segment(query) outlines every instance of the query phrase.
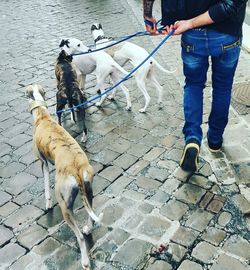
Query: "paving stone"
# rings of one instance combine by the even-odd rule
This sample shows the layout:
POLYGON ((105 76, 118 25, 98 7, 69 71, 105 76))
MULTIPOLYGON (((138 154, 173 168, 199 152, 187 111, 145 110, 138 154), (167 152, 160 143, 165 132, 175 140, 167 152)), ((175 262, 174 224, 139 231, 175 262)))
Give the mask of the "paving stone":
POLYGON ((4 244, 12 239, 14 235, 12 232, 12 231, 5 227, 1 225, 0 226, 0 246, 4 245, 4 244))
POLYGON ((160 260, 161 261, 153 261, 151 265, 151 263, 147 266, 146 270, 172 270, 172 266, 168 263, 164 261, 160 260))
POLYGON ((240 210, 243 214, 250 213, 250 202, 248 202, 244 196, 240 194, 237 194, 233 196, 232 200, 240 210))
POLYGON ((110 185, 110 181, 98 175, 97 174, 94 178, 94 180, 92 184, 93 194, 95 196, 101 192, 105 189, 110 185))
POLYGON ((0 207, 0 216, 4 218, 8 217, 9 215, 19 208, 19 206, 12 202, 9 202, 4 205, 0 207))
POLYGON ((169 249, 171 254, 172 254, 172 260, 176 261, 174 262, 178 262, 182 261, 183 257, 184 257, 188 250, 182 246, 171 242, 169 245, 169 249))
POLYGON ((16 231, 17 231, 23 228, 27 225, 30 224, 45 212, 31 205, 26 205, 17 210, 14 214, 10 215, 5 221, 4 224, 7 226, 12 228, 16 231))
POLYGON ((175 200, 170 200, 165 204, 167 205, 163 205, 160 210, 160 213, 165 216, 172 220, 180 220, 184 214, 188 211, 189 207, 185 204, 179 201, 175 200))
POLYGON ((165 152, 165 149, 160 147, 155 147, 151 149, 148 153, 143 156, 143 160, 144 159, 148 161, 152 161, 159 157, 161 154, 165 152))
POLYGON ((135 239, 131 239, 125 243, 119 250, 117 254, 114 256, 113 260, 125 265, 126 265, 132 269, 142 265, 146 262, 146 258, 149 251, 151 247, 151 244, 147 242, 141 240, 135 239), (127 258, 131 258, 128 261, 127 258))
MULTIPOLYGON (((93 259, 94 257, 95 261, 99 261, 103 262, 110 261, 111 256, 117 249, 118 248, 114 243, 110 242, 104 242, 95 250, 94 249, 93 259)), ((114 264, 113 261, 112 264, 114 264)))
POLYGON ((179 166, 177 162, 169 160, 159 160, 157 163, 157 167, 162 168, 160 169, 164 169, 170 172, 171 173, 173 173, 178 166, 179 166))
POLYGON ((122 176, 117 179, 111 184, 109 186, 105 191, 107 194, 118 195, 119 195, 124 191, 125 187, 129 185, 129 184, 134 180, 126 176, 122 176))
POLYGON ((240 163, 238 164, 233 164, 234 169, 236 173, 237 177, 236 179, 237 183, 242 184, 248 184, 249 182, 250 168, 250 164, 248 163, 240 163))
POLYGON ((3 156, 12 152, 12 147, 11 146, 7 144, 1 143, 1 151, 0 156, 3 157, 3 156))
POLYGON ((130 236, 131 235, 127 232, 119 228, 117 228, 113 230, 109 235, 107 239, 110 241, 112 241, 118 246, 122 245, 130 236))
POLYGON ((229 252, 245 259, 249 261, 250 257, 250 243, 239 235, 233 235, 226 241, 223 247, 223 250, 227 252, 229 252))
POLYGON ((206 191, 206 193, 199 204, 201 208, 205 209, 211 201, 214 196, 214 195, 213 193, 208 191, 207 193, 206 191))
POLYGON ((24 172, 17 174, 13 179, 9 181, 5 181, 4 185, 3 183, 3 188, 8 192, 14 194, 12 195, 17 195, 31 186, 36 182, 37 182, 37 179, 33 176, 24 172))
POLYGON ((150 146, 138 143, 139 144, 133 144, 127 151, 128 153, 132 155, 140 158, 141 157, 151 149, 151 147, 150 146))
POLYGON ((224 227, 230 222, 232 218, 232 214, 228 212, 221 212, 221 213, 218 218, 218 224, 223 227, 224 227))
POLYGON ((210 189, 213 183, 210 181, 205 177, 201 175, 192 175, 189 180, 189 183, 192 184, 197 185, 205 189, 210 189))
POLYGON ((0 191, 0 206, 4 205, 4 204, 10 200, 11 200, 12 196, 9 194, 1 190, 0 191))
POLYGON ((161 169, 151 166, 148 170, 146 174, 147 177, 158 180, 162 182, 164 182, 170 174, 170 172, 163 169, 161 169))
POLYGON ((171 223, 164 219, 160 218, 156 216, 148 216, 138 229, 140 233, 144 234, 151 238, 155 240, 160 240, 160 239, 166 231, 170 228, 171 224, 171 223))
POLYGON ((109 149, 116 152, 123 154, 128 148, 129 150, 129 148, 131 144, 131 142, 122 138, 118 138, 118 139, 114 141, 110 146, 109 144, 109 149))
POLYGON ((11 270, 14 270, 27 269, 28 267, 34 260, 32 256, 33 255, 28 254, 26 255, 25 255, 20 258, 13 264, 7 269, 11 270))
POLYGON ((48 238, 44 240, 46 241, 44 241, 38 245, 37 244, 34 248, 33 246, 32 252, 33 252, 41 256, 44 256, 52 254, 54 251, 60 247, 60 243, 51 237, 48 238))
POLYGON ((205 193, 205 190, 197 186, 189 184, 184 184, 180 189, 179 188, 175 194, 174 194, 176 198, 177 198, 182 201, 189 203, 196 204, 201 198, 205 193))
POLYGON ((8 141, 8 143, 12 146, 17 148, 23 145, 27 142, 31 141, 32 139, 31 137, 25 134, 20 134, 16 136, 8 141))
POLYGON ((133 214, 131 215, 125 220, 121 226, 123 228, 127 231, 129 231, 133 230, 139 226, 143 219, 143 217, 139 214, 133 214))
POLYGON ((224 203, 218 200, 213 199, 209 204, 207 207, 207 210, 212 212, 216 214, 219 213, 219 212, 222 208, 224 204, 224 203))
POLYGON ((153 179, 142 176, 138 176, 135 183, 140 187, 147 190, 153 190, 158 189, 158 187, 162 184, 158 181, 154 180, 153 179))
POLYGON ((165 203, 170 199, 170 195, 160 190, 156 192, 155 195, 154 195, 150 198, 150 202, 156 202, 160 204, 164 204, 165 203))
POLYGON ((168 135, 162 139, 161 144, 167 148, 171 148, 175 143, 176 141, 176 137, 172 135, 168 135))
POLYGON ((9 164, 3 168, 0 168, 0 177, 5 178, 13 177, 14 176, 19 172, 23 171, 25 169, 25 165, 21 164, 22 163, 13 162, 9 164))
POLYGON ((225 239, 226 235, 225 231, 212 227, 208 227, 202 236, 202 239, 205 240, 210 243, 216 246, 219 246, 221 242, 225 239))
POLYGON ((140 160, 137 162, 129 168, 126 172, 131 175, 133 176, 137 175, 145 168, 149 165, 149 162, 144 160, 140 160))
POLYGON ((23 192, 14 199, 13 198, 13 202, 14 202, 19 205, 23 205, 27 203, 32 200, 33 197, 32 196, 28 191, 25 191, 23 192))
POLYGON ((188 260, 184 260, 178 268, 178 270, 202 270, 202 266, 199 264, 188 260))
POLYGON ((231 269, 244 270, 248 270, 249 268, 249 266, 248 266, 235 258, 229 256, 225 254, 221 254, 215 263, 213 263, 212 268, 211 266, 210 270, 220 270, 231 269))
POLYGON ((214 215, 204 210, 200 209, 196 209, 193 213, 189 213, 189 216, 185 224, 186 226, 199 231, 202 232, 207 226, 211 220, 214 216, 214 215))
POLYGON ((196 246, 193 250, 191 255, 195 258, 204 263, 208 264, 212 262, 215 257, 217 257, 218 253, 218 248, 206 242, 201 242, 196 245, 196 246))
POLYGON ((161 188, 164 191, 171 195, 172 195, 177 188, 178 188, 181 183, 180 181, 174 178, 168 178, 164 183, 161 188))
POLYGON ((123 213, 123 209, 120 207, 116 205, 111 205, 107 207, 106 207, 103 212, 103 218, 102 220, 103 224, 109 225, 114 224, 117 220, 121 218, 123 213))
POLYGON ((144 203, 138 207, 138 210, 142 212, 143 214, 147 214, 151 213, 154 208, 151 204, 145 203, 144 203))
POLYGON ((60 223, 63 219, 63 218, 60 207, 58 206, 54 207, 54 208, 44 215, 38 220, 38 224, 46 228, 50 228, 60 223))
POLYGON ((115 152, 108 149, 104 149, 104 150, 93 156, 91 159, 95 161, 103 164, 104 165, 108 165, 117 158, 120 154, 115 152))
POLYGON ((30 249, 35 245, 40 242, 45 238, 46 238, 48 234, 47 231, 40 226, 36 224, 34 224, 23 231, 18 235, 17 239, 20 244, 25 247, 29 249, 30 249))
POLYGON ((184 246, 184 247, 188 247, 191 246, 196 239, 199 233, 198 232, 191 229, 180 226, 172 238, 171 238, 173 242, 175 242, 184 246))
POLYGON ((123 169, 124 170, 128 169, 129 167, 135 163, 138 159, 138 158, 129 154, 125 153, 124 154, 120 156, 115 160, 114 160, 113 164, 123 169))
POLYGON ((26 250, 17 244, 13 243, 9 243, 9 244, 0 249, 0 256, 1 266, 5 268, 6 267, 10 265, 20 257, 26 253, 26 250))
POLYGON ((122 169, 116 166, 110 166, 106 168, 101 172, 99 173, 99 177, 100 176, 110 181, 111 182, 112 182, 120 176, 122 175, 123 171, 122 169))

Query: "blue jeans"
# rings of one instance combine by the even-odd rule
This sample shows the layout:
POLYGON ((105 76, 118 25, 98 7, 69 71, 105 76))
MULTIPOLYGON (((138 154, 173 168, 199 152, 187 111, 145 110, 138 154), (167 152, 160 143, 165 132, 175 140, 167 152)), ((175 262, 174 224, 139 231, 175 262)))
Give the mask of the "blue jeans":
POLYGON ((228 122, 228 118, 233 80, 239 57, 241 45, 241 38, 222 33, 209 29, 194 29, 183 33, 181 42, 182 48, 183 71, 185 76, 184 97, 184 109, 185 123, 183 128, 183 132, 186 142, 191 139, 196 139, 200 144, 202 140, 202 130, 201 128, 203 112, 203 91, 207 78, 207 73, 209 65, 209 57, 211 57, 212 79, 212 101, 211 110, 208 123, 208 137, 210 142, 216 144, 221 142, 224 130, 228 122))

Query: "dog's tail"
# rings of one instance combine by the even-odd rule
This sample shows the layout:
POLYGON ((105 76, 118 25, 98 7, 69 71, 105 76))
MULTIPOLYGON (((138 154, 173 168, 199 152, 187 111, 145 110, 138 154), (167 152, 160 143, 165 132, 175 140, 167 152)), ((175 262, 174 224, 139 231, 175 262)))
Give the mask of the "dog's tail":
POLYGON ((150 59, 150 61, 154 64, 162 71, 169 74, 176 72, 177 69, 176 68, 173 70, 172 71, 168 70, 167 70, 160 65, 152 56, 150 59))
POLYGON ((92 193, 92 189, 90 179, 88 170, 85 170, 83 173, 83 179, 82 184, 83 182, 84 186, 80 184, 80 186, 79 186, 83 201, 85 205, 85 208, 90 217, 98 224, 100 224, 103 216, 102 212, 98 217, 93 210, 91 205, 92 203, 92 198, 93 194, 92 193))
POLYGON ((126 75, 130 74, 122 67, 117 63, 114 61, 113 62, 112 66, 116 68, 125 75, 126 75))

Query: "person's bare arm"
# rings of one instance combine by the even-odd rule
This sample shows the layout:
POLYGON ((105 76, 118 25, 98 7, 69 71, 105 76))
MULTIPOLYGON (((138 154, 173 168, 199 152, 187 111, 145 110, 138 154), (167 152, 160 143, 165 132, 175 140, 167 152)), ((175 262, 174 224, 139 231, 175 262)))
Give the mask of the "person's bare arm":
POLYGON ((200 27, 206 25, 213 24, 214 22, 211 18, 208 11, 198 16, 188 20, 183 20, 175 22, 175 24, 170 26, 169 28, 167 25, 166 29, 168 33, 174 29, 175 29, 174 35, 178 35, 186 31, 191 29, 200 27))
POLYGON ((157 30, 156 19, 153 17, 152 12, 153 8, 154 0, 143 0, 143 15, 145 22, 146 31, 153 35, 157 35, 160 33, 157 30))

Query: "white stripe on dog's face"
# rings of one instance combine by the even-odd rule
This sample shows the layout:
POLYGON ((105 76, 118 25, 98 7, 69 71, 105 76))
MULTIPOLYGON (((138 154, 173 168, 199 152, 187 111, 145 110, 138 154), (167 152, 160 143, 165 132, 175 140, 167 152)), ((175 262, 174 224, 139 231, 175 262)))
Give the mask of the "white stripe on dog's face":
POLYGON ((45 101, 44 100, 44 99, 39 90, 39 86, 36 84, 31 86, 33 87, 33 96, 35 100, 45 101))

